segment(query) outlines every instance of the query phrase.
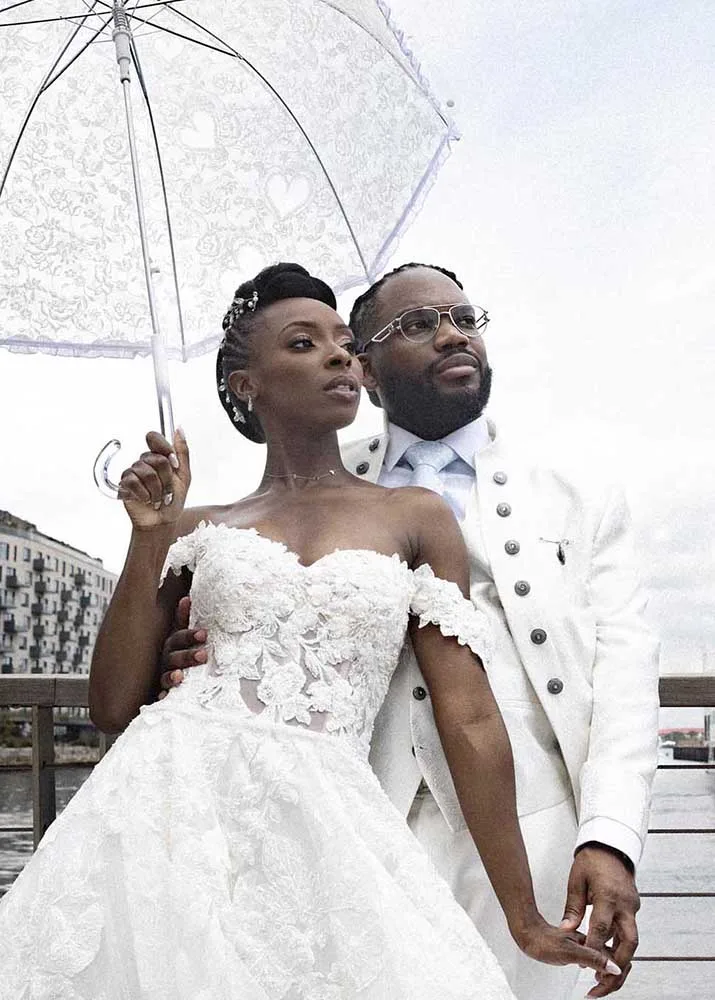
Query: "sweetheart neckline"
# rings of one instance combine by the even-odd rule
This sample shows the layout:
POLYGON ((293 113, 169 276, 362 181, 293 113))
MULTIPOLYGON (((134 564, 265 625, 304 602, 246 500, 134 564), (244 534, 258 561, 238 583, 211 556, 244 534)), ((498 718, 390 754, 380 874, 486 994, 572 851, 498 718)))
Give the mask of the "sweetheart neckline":
POLYGON ((302 563, 300 554, 289 548, 287 544, 264 534, 254 527, 247 528, 231 525, 221 522, 217 523, 202 519, 188 535, 180 537, 188 537, 202 528, 222 529, 255 536, 282 550, 285 554, 293 557, 298 567, 307 570, 311 569, 328 558, 340 553, 357 554, 368 554, 386 559, 392 562, 396 561, 410 572, 414 572, 405 560, 400 557, 399 552, 389 555, 370 548, 343 548, 337 547, 331 551, 324 554, 309 564, 302 563))

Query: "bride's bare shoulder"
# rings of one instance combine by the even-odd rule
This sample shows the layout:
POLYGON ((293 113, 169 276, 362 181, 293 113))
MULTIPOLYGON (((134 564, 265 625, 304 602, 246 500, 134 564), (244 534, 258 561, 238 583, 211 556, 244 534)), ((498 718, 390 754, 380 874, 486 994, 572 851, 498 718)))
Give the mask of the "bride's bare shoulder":
POLYGON ((410 516, 414 519, 428 523, 431 518, 444 519, 451 521, 456 521, 454 514, 446 501, 434 491, 421 487, 406 486, 388 490, 389 496, 384 499, 404 516, 410 516))

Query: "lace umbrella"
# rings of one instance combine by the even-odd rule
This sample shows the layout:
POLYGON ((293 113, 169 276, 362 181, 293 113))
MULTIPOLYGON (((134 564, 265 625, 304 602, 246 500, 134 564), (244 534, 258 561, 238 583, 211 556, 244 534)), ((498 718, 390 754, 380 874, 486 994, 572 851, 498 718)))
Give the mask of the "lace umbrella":
MULTIPOLYGON (((383 0, 29 0, 0 2, 0 345, 13 351, 92 357, 153 355, 162 431, 171 437, 173 425, 166 358, 185 360, 213 349, 222 338, 219 317, 239 278, 279 259, 296 259, 340 290, 377 278, 457 135, 429 89, 383 0)), ((105 481, 110 454, 102 454, 105 481)))

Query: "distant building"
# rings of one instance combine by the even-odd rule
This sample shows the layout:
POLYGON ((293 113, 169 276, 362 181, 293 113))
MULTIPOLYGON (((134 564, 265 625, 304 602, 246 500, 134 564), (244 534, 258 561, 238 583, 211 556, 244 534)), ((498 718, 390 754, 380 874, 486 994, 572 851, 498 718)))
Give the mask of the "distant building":
POLYGON ((87 673, 98 629, 118 578, 105 569, 101 560, 38 531, 35 525, 0 509, 0 673, 87 673))

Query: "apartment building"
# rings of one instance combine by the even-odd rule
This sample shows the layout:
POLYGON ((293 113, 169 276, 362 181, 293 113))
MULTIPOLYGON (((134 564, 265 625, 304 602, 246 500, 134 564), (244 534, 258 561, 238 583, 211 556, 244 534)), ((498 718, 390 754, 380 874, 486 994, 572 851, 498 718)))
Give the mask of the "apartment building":
POLYGON ((87 673, 98 629, 118 577, 104 569, 102 561, 68 544, 41 533, 35 525, 0 509, 0 673, 87 673))

